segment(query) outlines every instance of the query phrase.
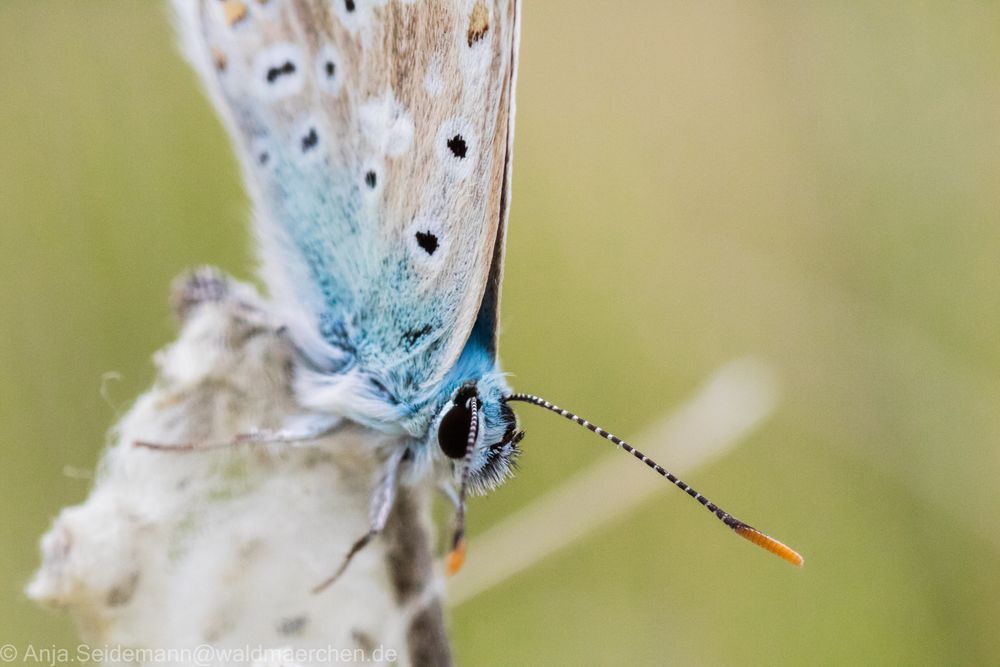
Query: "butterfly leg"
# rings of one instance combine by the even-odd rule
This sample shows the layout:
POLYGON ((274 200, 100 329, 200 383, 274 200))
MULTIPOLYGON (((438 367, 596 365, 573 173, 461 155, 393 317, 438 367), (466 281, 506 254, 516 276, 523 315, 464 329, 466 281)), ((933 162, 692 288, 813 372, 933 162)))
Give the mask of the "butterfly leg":
POLYGON ((400 447, 398 451, 393 453, 385 465, 372 495, 370 509, 370 523, 369 530, 353 543, 335 573, 313 588, 313 593, 320 593, 334 583, 346 570, 355 555, 367 546, 384 528, 395 501, 398 484, 398 475, 400 466, 406 452, 405 448, 400 447))
POLYGON ((133 441, 134 446, 158 451, 180 453, 232 448, 242 445, 299 444, 305 441, 315 440, 332 434, 345 423, 341 417, 324 415, 319 417, 310 416, 308 420, 290 421, 283 427, 278 429, 255 429, 236 436, 232 440, 213 442, 195 442, 157 443, 141 440, 133 441))

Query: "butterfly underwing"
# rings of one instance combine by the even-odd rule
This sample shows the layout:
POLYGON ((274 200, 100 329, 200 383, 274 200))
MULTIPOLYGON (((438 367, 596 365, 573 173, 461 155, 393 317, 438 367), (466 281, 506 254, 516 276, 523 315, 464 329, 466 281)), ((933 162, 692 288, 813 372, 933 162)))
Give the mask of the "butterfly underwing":
POLYGON ((496 324, 509 193, 519 7, 515 0, 252 0, 175 0, 188 57, 196 64, 232 134, 255 209, 263 276, 304 362, 297 372, 297 390, 306 407, 343 416, 374 428, 429 442, 414 448, 418 459, 436 449, 434 427, 463 384, 476 384, 482 418, 481 440, 506 451, 479 448, 472 458, 470 480, 474 488, 488 488, 508 474, 514 418, 501 399, 510 392, 496 364, 496 324))
POLYGON ((497 364, 497 323, 510 192, 520 12, 520 0, 173 0, 185 53, 198 71, 232 137, 254 208, 261 271, 279 315, 297 351, 296 392, 302 405, 319 414, 332 415, 401 437, 400 453, 391 457, 375 495, 372 530, 351 550, 351 555, 382 527, 402 461, 415 470, 449 465, 460 484, 459 519, 453 546, 460 546, 465 490, 487 491, 509 477, 522 435, 509 402, 526 401, 561 413, 625 448, 692 495, 735 530, 748 529, 621 440, 535 396, 512 393, 497 364))

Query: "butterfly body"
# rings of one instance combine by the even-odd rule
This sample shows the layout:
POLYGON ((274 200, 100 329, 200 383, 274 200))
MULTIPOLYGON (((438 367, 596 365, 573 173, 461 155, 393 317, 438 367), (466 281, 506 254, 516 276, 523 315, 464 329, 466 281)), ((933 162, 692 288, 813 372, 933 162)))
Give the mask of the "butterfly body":
MULTIPOLYGON (((173 0, 186 53, 203 80, 232 137, 254 208, 261 268, 279 318, 298 353, 295 371, 298 400, 325 424, 343 418, 398 437, 373 495, 371 529, 353 545, 333 580, 385 524, 404 463, 416 476, 441 469, 460 485, 451 566, 462 563, 465 491, 488 492, 511 474, 522 435, 510 403, 527 402, 557 413, 619 446, 691 496, 738 534, 798 565, 802 560, 796 553, 725 512, 623 440, 535 395, 513 394, 497 362, 497 327, 510 191, 520 0, 173 0)), ((296 430, 282 429, 283 441, 296 430)))

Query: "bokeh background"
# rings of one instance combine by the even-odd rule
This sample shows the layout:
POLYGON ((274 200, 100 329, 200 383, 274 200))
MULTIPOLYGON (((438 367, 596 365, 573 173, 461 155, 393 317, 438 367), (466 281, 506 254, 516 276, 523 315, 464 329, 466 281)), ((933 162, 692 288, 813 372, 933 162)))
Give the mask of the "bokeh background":
MULTIPOLYGON (((995 664, 1000 657, 1000 518, 996 489, 1000 468, 1000 39, 1000 4, 983 2, 634 2, 587 5, 571 0, 527 0, 524 14, 514 195, 505 290, 503 355, 518 387, 547 395, 626 435, 639 433, 732 357, 752 354, 773 367, 785 391, 775 416, 733 452, 688 480, 715 500, 799 548, 808 561, 801 572, 746 546, 671 488, 630 516, 452 610, 456 651, 463 664, 995 664)), ((21 592, 37 562, 37 540, 61 506, 81 501, 110 424, 152 377, 150 354, 175 334, 165 301, 169 280, 187 266, 213 262, 244 278, 253 272, 245 201, 227 139, 175 48, 164 3, 144 0, 2 0, 0 21, 0 641, 74 647, 77 637, 66 616, 36 609, 21 592)), ((597 460, 620 455, 560 420, 522 409, 529 434, 521 475, 501 491, 472 505, 473 536, 597 460)))

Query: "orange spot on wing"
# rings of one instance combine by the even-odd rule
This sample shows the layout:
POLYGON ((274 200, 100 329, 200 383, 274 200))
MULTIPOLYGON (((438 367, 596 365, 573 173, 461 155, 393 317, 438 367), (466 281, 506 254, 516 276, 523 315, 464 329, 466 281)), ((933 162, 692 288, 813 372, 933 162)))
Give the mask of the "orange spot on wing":
POLYGON ((467 42, 470 47, 484 37, 489 29, 489 10, 485 2, 481 0, 474 6, 471 14, 467 36, 467 42))
POLYGON ((461 568, 464 563, 466 555, 466 544, 465 540, 461 540, 452 551, 448 554, 446 564, 446 571, 449 576, 455 575, 461 568))
POLYGON ((217 70, 221 72, 225 70, 227 64, 227 60, 226 56, 224 52, 218 49, 213 49, 212 52, 213 61, 217 70))
POLYGON ((241 0, 225 0, 223 7, 223 11, 227 24, 231 26, 245 19, 248 14, 248 8, 245 2, 241 0))
POLYGON ((735 532, 745 539, 774 554, 797 567, 802 567, 804 563, 803 557, 797 552, 786 545, 749 526, 739 526, 734 528, 735 532))

